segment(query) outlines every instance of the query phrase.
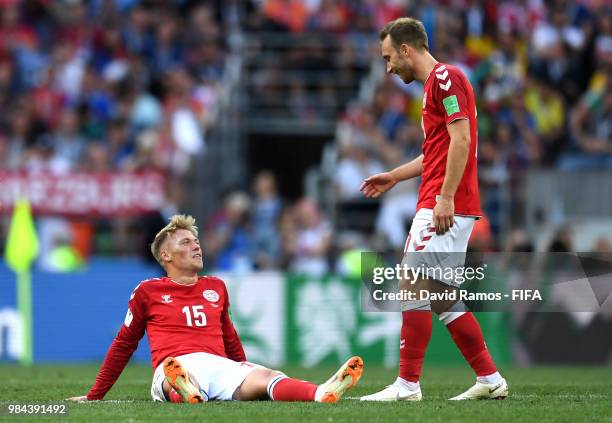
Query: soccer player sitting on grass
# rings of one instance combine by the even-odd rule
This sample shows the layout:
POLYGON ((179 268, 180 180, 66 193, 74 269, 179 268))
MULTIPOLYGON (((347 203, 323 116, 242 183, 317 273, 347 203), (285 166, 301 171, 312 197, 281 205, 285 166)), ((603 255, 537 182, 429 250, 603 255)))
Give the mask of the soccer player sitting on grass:
POLYGON ((203 268, 202 250, 199 243, 195 220, 192 216, 174 215, 167 226, 156 235, 151 247, 154 256, 168 276, 144 281, 135 288, 130 298, 124 323, 107 353, 94 385, 87 395, 69 398, 73 401, 86 401, 101 400, 117 380, 146 331, 150 342, 152 364, 155 369, 151 389, 153 401, 163 401, 196 403, 212 400, 259 400, 337 402, 346 391, 357 383, 362 373, 363 363, 361 357, 352 357, 326 382, 320 385, 290 378, 281 372, 248 362, 239 338, 229 316, 229 299, 225 283, 218 278, 197 275, 203 268))

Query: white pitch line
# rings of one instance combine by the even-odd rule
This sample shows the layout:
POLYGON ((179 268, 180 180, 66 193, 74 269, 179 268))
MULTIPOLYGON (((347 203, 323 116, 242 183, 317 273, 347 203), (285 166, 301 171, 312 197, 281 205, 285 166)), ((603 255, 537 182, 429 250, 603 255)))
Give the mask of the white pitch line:
MULTIPOLYGON (((520 399, 536 398, 540 398, 545 399, 545 398, 568 399, 592 399, 609 398, 609 396, 602 394, 555 394, 549 395, 543 394, 514 394, 510 393, 509 398, 520 399)), ((342 397, 342 399, 351 400, 360 400, 361 397, 342 397)), ((380 402, 386 402, 385 400, 380 402)), ((432 398, 435 399, 440 399, 438 398, 432 398)), ((370 401, 364 401, 367 402, 372 402, 370 401)))
POLYGON ((99 401, 82 401, 77 403, 80 404, 98 404, 117 403, 133 403, 136 401, 132 400, 101 400, 103 401, 97 400, 99 401))

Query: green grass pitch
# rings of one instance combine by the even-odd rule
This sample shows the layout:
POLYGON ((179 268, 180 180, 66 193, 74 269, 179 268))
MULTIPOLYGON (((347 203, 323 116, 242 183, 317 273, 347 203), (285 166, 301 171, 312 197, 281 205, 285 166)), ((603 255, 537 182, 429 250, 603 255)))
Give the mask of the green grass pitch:
MULTIPOLYGON (((103 402, 68 405, 69 409, 66 418, 38 417, 42 422, 61 421, 106 422, 180 422, 184 421, 253 422, 287 422, 297 421, 326 422, 454 422, 521 422, 526 421, 547 422, 612 421, 612 367, 564 367, 504 368, 503 372, 510 385, 511 396, 504 401, 450 402, 448 398, 468 388, 474 380, 468 368, 426 366, 421 383, 424 397, 421 403, 361 403, 353 398, 363 394, 374 392, 394 380, 396 371, 377 367, 368 367, 366 363, 360 385, 346 394, 348 398, 336 404, 261 402, 212 402, 199 405, 152 403, 149 395, 151 372, 149 367, 137 365, 129 366, 103 402)), ((37 366, 26 369, 2 364, 0 371, 3 383, 0 392, 0 406, 5 409, 7 404, 56 402, 67 397, 85 394, 93 381, 98 369, 98 365, 51 366, 37 366)), ((286 374, 320 383, 336 369, 328 368, 303 369, 299 368, 284 368, 286 374)), ((0 417, 0 421, 17 421, 32 420, 24 417, 0 417)))

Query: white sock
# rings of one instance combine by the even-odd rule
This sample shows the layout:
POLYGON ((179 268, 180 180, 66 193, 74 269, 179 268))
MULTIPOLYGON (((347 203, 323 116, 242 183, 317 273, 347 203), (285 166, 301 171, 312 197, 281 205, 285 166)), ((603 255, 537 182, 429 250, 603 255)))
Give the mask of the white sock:
POLYGON ((396 378, 396 383, 405 388, 411 391, 417 391, 420 389, 420 385, 418 381, 414 382, 408 381, 400 377, 396 378))
POLYGON ((502 378, 499 372, 494 373, 490 375, 482 376, 477 377, 477 381, 481 383, 490 384, 494 384, 499 382, 502 378))

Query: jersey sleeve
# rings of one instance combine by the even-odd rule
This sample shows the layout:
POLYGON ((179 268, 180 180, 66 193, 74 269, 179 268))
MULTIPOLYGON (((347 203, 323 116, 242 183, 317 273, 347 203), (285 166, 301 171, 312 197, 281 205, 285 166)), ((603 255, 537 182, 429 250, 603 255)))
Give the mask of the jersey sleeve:
POLYGON ((235 361, 246 361, 246 356, 241 342, 229 315, 229 306, 230 308, 229 295, 224 283, 223 288, 225 292, 225 296, 226 300, 224 306, 221 317, 223 336, 224 349, 228 358, 235 361))
POLYGON ((87 395, 87 400, 101 400, 111 388, 119 377, 137 347, 140 340, 144 335, 146 326, 146 296, 141 288, 136 287, 129 301, 127 313, 124 322, 109 349, 102 364, 93 386, 87 395))
POLYGON ((445 120, 446 125, 458 119, 469 119, 468 110, 468 94, 464 79, 458 70, 450 70, 442 67, 434 72, 436 79, 434 88, 437 92, 437 105, 441 110, 445 120))

